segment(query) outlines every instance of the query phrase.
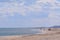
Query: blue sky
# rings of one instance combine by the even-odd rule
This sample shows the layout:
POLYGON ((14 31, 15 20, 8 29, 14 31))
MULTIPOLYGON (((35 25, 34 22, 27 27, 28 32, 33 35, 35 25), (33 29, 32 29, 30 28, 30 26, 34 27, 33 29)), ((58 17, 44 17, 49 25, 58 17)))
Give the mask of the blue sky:
POLYGON ((60 25, 60 0, 0 0, 0 28, 4 28, 9 27, 7 28, 14 27, 48 27, 56 25, 60 25))

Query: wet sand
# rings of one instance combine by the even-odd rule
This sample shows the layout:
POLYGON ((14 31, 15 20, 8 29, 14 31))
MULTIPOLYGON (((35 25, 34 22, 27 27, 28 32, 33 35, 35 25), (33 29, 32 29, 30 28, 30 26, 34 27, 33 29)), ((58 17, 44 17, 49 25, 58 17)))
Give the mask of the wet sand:
POLYGON ((13 36, 0 36, 0 40, 60 40, 60 29, 54 29, 50 31, 47 31, 46 29, 46 34, 38 34, 32 35, 20 36, 21 35, 13 36))

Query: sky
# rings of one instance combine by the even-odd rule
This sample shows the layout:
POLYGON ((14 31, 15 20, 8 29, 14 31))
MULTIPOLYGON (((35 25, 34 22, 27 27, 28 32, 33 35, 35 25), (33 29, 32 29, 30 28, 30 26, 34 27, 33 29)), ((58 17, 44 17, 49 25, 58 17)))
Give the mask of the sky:
POLYGON ((10 28, 11 28, 14 27, 12 28, 17 27, 48 27, 56 25, 60 25, 60 0, 0 0, 0 28, 7 28, 5 27, 10 28))

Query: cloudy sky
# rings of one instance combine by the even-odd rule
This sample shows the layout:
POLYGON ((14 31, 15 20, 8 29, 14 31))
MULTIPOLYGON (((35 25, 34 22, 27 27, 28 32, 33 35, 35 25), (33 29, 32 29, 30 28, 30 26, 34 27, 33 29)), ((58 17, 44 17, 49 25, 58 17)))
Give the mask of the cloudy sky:
POLYGON ((4 27, 9 27, 7 28, 12 27, 48 27, 56 25, 60 25, 60 0, 0 0, 0 29, 2 27, 6 28, 4 27))

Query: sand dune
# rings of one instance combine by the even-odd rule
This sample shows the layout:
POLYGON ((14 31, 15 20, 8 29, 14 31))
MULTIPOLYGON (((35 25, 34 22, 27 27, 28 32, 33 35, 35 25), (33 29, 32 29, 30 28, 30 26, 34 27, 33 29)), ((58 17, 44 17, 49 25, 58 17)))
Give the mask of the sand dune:
POLYGON ((58 30, 54 29, 50 31, 46 31, 46 34, 40 34, 32 35, 20 36, 19 35, 15 36, 0 36, 0 40, 60 40, 60 30, 56 29, 58 30))

